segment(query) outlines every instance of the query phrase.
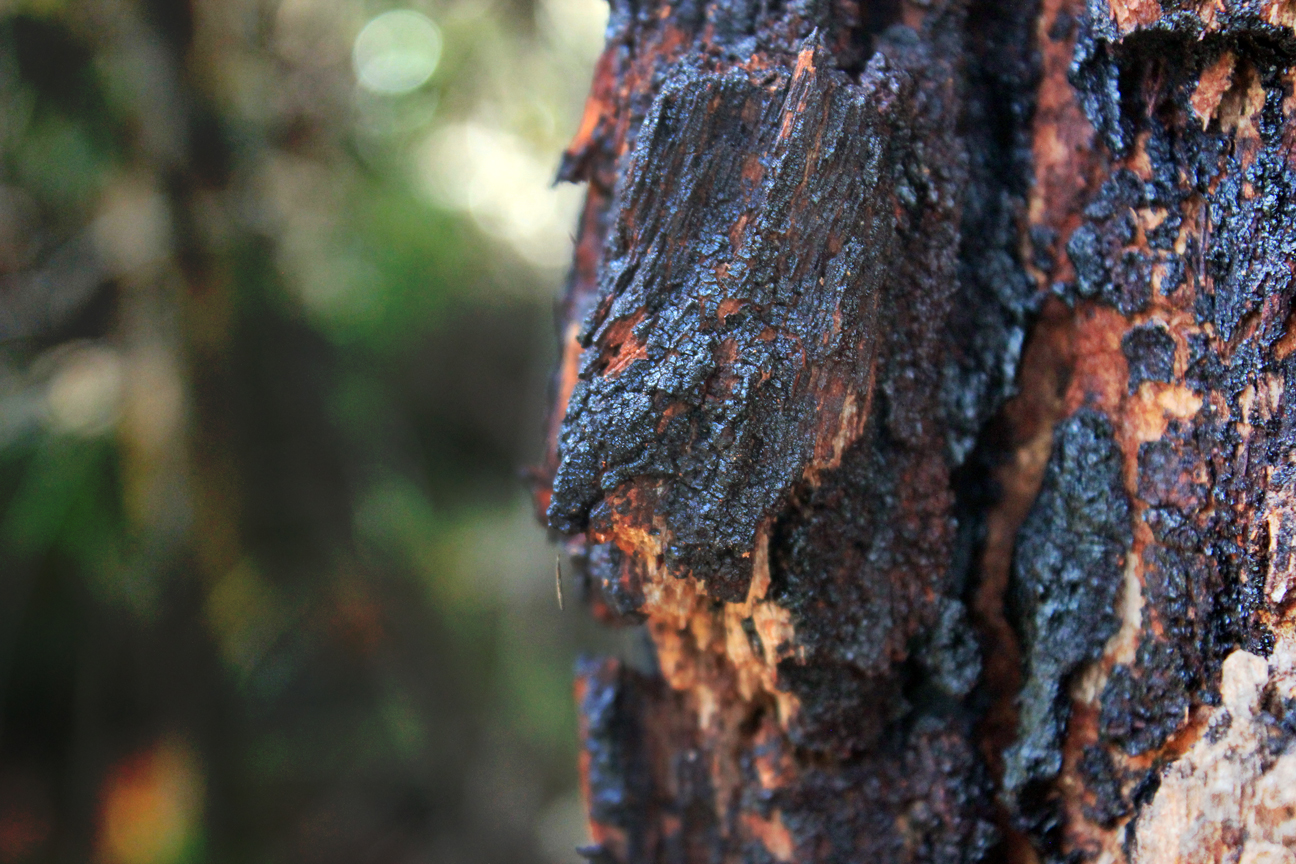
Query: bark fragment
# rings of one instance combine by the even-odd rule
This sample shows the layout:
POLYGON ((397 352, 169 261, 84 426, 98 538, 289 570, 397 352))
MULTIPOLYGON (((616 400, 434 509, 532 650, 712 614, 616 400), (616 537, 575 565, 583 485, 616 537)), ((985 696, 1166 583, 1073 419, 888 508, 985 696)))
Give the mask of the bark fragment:
POLYGON ((548 520, 560 530, 605 535, 622 528, 644 532, 636 545, 652 567, 699 579, 712 597, 737 603, 748 594, 757 533, 796 484, 839 464, 870 412, 880 284, 893 265, 896 243, 891 143, 879 133, 888 109, 913 101, 913 81, 870 68, 864 86, 851 85, 824 50, 807 45, 792 70, 707 72, 681 68, 665 83, 642 128, 614 207, 615 226, 605 248, 598 305, 582 326, 583 360, 568 404, 548 520))

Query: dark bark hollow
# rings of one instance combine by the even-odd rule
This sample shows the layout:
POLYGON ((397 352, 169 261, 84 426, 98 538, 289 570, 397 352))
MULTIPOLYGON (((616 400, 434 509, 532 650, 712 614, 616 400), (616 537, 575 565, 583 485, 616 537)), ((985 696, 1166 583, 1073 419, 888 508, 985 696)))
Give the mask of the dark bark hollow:
POLYGON ((564 179, 590 181, 573 276, 561 311, 563 348, 542 509, 579 563, 590 605, 607 621, 645 621, 657 653, 653 674, 592 660, 579 670, 583 778, 596 842, 586 856, 604 862, 1203 860, 1296 853, 1296 715, 1296 641, 1291 634, 1296 418, 1288 393, 1296 335, 1288 336, 1296 202, 1291 164, 1295 9, 1282 2, 1162 9, 1154 0, 1095 2, 678 3, 617 0, 582 127, 563 164, 564 179), (1223 771, 1240 792, 1237 806, 1205 800, 1223 771))

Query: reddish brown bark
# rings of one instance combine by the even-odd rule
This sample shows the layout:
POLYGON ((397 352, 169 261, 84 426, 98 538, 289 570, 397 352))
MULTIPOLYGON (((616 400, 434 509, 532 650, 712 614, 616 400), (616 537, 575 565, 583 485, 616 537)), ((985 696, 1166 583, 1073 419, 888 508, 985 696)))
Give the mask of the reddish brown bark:
POLYGON ((585 119, 564 170, 591 185, 572 284, 563 311, 564 352, 543 508, 581 562, 594 610, 608 620, 646 620, 660 668, 649 674, 594 661, 580 671, 583 770, 596 842, 588 857, 605 861, 1287 860, 1296 853, 1296 754, 1296 655, 1291 610, 1295 419, 1289 400, 1293 179, 1290 150, 1295 14, 1279 3, 1179 6, 1046 0, 1034 3, 616 5, 585 119))

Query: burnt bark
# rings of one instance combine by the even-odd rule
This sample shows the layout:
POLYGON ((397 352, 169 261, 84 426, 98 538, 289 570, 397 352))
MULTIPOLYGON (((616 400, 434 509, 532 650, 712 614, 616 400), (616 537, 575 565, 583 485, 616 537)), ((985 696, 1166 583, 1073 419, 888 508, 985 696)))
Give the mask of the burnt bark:
POLYGON ((536 501, 578 565, 592 610, 610 623, 645 622, 658 664, 651 672, 591 659, 578 670, 583 775, 595 842, 584 854, 602 862, 803 861, 1296 861, 1296 634, 1293 630, 1296 424, 1292 333, 1296 10, 1283 0, 1182 3, 1112 0, 706 3, 613 0, 607 46, 561 176, 590 183, 571 281, 559 313, 564 358, 556 378, 550 461, 536 501))

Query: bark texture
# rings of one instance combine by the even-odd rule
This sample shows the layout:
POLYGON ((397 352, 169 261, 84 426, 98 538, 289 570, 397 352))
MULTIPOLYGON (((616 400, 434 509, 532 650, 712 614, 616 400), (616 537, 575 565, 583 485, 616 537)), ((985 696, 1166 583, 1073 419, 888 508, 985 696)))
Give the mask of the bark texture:
POLYGON ((573 277, 561 311, 562 341, 547 483, 537 495, 550 526, 567 534, 594 612, 610 622, 646 622, 659 667, 649 672, 591 659, 578 672, 583 774, 596 844, 584 853, 600 862, 805 861, 1296 861, 1296 414, 1293 309, 1296 6, 1285 2, 1113 0, 713 3, 614 0, 605 54, 562 176, 590 182, 573 277))

